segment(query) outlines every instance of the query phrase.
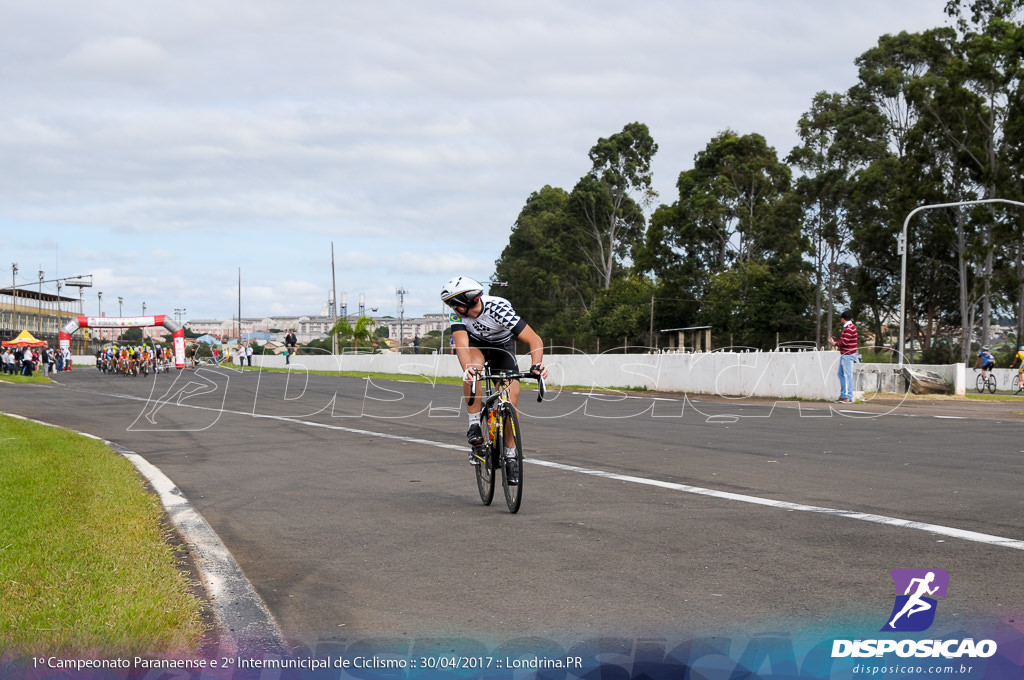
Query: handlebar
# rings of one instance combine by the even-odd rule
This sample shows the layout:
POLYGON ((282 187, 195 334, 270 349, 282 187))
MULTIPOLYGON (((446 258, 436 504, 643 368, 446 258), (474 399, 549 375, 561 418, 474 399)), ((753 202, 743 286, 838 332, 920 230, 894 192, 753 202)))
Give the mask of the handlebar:
POLYGON ((514 373, 485 373, 475 372, 471 383, 468 404, 471 405, 475 403, 477 388, 477 383, 481 380, 503 381, 517 379, 532 379, 538 381, 538 393, 537 402, 542 402, 546 393, 546 384, 542 376, 538 374, 518 372, 514 373))

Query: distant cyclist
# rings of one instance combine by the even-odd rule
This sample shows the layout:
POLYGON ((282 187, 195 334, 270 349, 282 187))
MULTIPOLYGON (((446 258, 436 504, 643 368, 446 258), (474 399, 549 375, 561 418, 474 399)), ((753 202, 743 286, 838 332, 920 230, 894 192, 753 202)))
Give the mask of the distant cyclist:
POLYGON ((1010 365, 1011 370, 1019 361, 1020 365, 1018 369, 1018 385, 1024 384, 1024 345, 1018 347, 1018 349, 1010 365))
POLYGON ((980 366, 982 370, 982 375, 987 378, 988 372, 994 368, 995 364, 995 358, 988 346, 984 346, 978 354, 975 367, 976 370, 980 366))
MULTIPOLYGON (((454 348, 464 373, 463 377, 469 424, 467 439, 470 445, 477 446, 484 442, 480 420, 482 404, 480 398, 469 404, 471 386, 475 376, 480 373, 486 360, 494 371, 519 372, 515 351, 515 338, 528 344, 532 363, 529 373, 546 378, 549 373, 543 363, 543 340, 516 312, 509 301, 503 298, 483 294, 483 285, 474 279, 460 276, 445 283, 441 292, 441 300, 454 310, 450 317, 454 348)), ((519 383, 515 380, 509 387, 509 399, 518 411, 519 383)), ((515 457, 515 450, 506 450, 506 456, 515 457)), ((470 462, 478 463, 477 459, 470 453, 470 462)))

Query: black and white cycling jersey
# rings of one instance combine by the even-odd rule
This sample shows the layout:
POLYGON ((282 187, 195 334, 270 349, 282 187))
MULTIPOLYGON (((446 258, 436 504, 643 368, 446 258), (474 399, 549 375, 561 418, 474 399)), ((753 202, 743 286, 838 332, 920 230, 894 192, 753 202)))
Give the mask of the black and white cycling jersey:
POLYGON ((483 306, 481 314, 475 318, 464 317, 455 312, 450 313, 451 328, 453 332, 463 330, 467 331, 470 337, 491 344, 500 344, 521 333, 527 324, 515 311, 509 301, 500 297, 484 295, 481 299, 483 306))

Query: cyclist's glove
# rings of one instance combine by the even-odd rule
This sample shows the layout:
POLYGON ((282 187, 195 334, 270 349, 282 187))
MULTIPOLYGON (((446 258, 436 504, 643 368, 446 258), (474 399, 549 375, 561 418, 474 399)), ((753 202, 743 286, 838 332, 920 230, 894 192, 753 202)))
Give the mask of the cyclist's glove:
POLYGON ((479 368, 475 367, 470 367, 465 370, 463 376, 463 380, 468 382, 476 379, 480 374, 479 368))
POLYGON ((538 363, 532 365, 529 371, 530 375, 538 376, 542 375, 543 365, 538 363))

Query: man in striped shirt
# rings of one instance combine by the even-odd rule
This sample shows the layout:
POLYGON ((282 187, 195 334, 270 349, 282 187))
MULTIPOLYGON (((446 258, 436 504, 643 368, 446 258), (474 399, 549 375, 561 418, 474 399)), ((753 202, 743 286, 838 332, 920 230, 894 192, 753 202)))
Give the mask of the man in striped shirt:
POLYGON ((840 338, 837 342, 833 337, 829 337, 829 343, 840 351, 840 359, 838 373, 840 384, 840 402, 847 403, 852 402, 853 390, 852 370, 858 351, 858 335, 856 327, 852 321, 851 311, 847 310, 841 313, 842 327, 840 338))

